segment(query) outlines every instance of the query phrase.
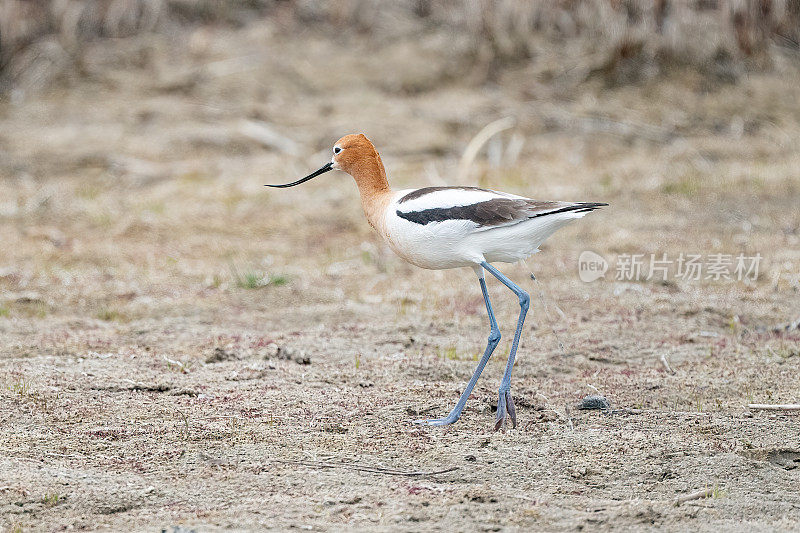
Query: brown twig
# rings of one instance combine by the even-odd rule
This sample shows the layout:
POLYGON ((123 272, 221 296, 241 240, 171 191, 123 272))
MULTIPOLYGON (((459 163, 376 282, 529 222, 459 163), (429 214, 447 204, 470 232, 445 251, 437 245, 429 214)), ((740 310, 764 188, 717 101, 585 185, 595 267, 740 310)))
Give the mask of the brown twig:
POLYGON ((365 472, 411 477, 417 477, 428 476, 446 473, 454 471, 459 467, 451 467, 446 469, 435 471, 407 471, 355 464, 326 462, 312 461, 276 460, 276 462, 287 464, 293 464, 321 468, 341 468, 358 471, 365 472))
POLYGON ((675 499, 675 505, 679 505, 686 502, 694 500, 707 498, 712 496, 714 492, 714 488, 708 488, 695 492, 680 496, 675 499))
POLYGON ((516 124, 516 120, 511 117, 506 117, 491 122, 478 132, 468 144, 464 151, 460 160, 456 183, 464 183, 468 175, 469 169, 481 148, 495 135, 505 130, 512 128, 516 124))
POLYGON ((800 404, 748 404, 748 408, 752 410, 761 410, 784 411, 800 411, 800 404))
POLYGON ((605 414, 612 415, 638 415, 643 413, 643 409, 629 408, 622 408, 620 409, 613 409, 605 411, 605 414))

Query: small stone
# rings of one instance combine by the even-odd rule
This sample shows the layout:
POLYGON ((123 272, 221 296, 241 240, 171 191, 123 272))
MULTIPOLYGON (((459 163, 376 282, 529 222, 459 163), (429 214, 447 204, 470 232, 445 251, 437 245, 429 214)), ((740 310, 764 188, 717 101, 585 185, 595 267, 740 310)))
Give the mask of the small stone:
POLYGON ((587 395, 577 406, 578 409, 587 410, 607 410, 611 408, 610 404, 604 396, 600 395, 587 395))
POLYGON ((469 462, 476 462, 477 460, 476 456, 474 455, 466 455, 464 459, 469 462))

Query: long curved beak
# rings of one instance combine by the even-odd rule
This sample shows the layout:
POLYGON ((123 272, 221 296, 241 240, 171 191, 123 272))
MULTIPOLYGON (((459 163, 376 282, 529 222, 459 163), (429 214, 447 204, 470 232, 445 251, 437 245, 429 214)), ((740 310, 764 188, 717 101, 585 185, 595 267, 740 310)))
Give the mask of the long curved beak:
POLYGON ((310 180, 320 175, 333 169, 333 163, 329 162, 320 169, 305 177, 301 179, 291 183, 274 185, 266 185, 264 186, 279 188, 286 188, 298 185, 310 180))

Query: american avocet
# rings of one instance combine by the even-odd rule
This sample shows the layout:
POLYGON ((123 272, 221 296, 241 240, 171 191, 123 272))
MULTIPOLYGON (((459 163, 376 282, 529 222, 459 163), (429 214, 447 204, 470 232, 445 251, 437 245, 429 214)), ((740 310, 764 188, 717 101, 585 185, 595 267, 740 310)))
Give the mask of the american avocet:
POLYGON ((457 421, 477 381, 501 337, 488 294, 484 276, 485 269, 517 295, 521 308, 508 360, 500 386, 495 428, 499 430, 508 416, 515 428, 516 414, 510 390, 510 383, 515 357, 530 299, 528 294, 493 266, 493 262, 515 262, 537 252, 540 245, 557 229, 599 207, 607 205, 603 203, 547 201, 538 201, 516 195, 473 187, 429 187, 396 191, 390 188, 381 159, 371 142, 362 134, 342 136, 334 145, 332 160, 310 175, 291 183, 268 186, 284 188, 298 185, 331 170, 341 170, 351 175, 359 188, 363 210, 369 223, 383 237, 394 252, 412 264, 428 269, 446 269, 460 267, 472 267, 478 277, 490 323, 490 332, 486 349, 473 375, 452 411, 445 418, 416 421, 432 425, 446 425, 457 421))

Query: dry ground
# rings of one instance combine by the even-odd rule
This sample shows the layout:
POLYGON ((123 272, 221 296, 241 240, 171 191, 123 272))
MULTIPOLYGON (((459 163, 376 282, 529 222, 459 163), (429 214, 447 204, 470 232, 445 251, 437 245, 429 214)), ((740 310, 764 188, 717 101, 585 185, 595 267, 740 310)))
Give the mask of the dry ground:
POLYGON ((380 45, 358 38, 282 33, 257 23, 240 30, 199 30, 190 35, 101 42, 88 50, 81 75, 59 90, 0 103, 0 524, 9 530, 289 530, 574 530, 589 529, 800 530, 800 417, 747 411, 746 403, 800 402, 800 332, 759 333, 759 329, 797 317, 800 262, 800 78, 793 68, 743 77, 739 85, 723 85, 688 73, 639 86, 608 90, 598 79, 570 85, 568 68, 556 64, 481 74, 447 54, 447 35, 380 45), (333 139, 362 130, 378 144, 395 187, 457 182, 458 158, 470 138, 487 123, 509 115, 518 123, 488 150, 505 156, 480 158, 462 180, 540 198, 605 201, 612 205, 560 232, 528 263, 542 282, 543 300, 523 264, 504 268, 535 295, 512 382, 520 427, 493 433, 493 409, 516 314, 516 299, 496 283, 489 283, 504 338, 458 425, 423 429, 408 423, 416 417, 446 415, 470 375, 488 332, 479 288, 471 271, 428 272, 406 265, 392 255, 362 219, 354 186, 346 175, 328 175, 297 189, 270 191, 261 184, 292 180, 325 163, 333 139), (760 279, 750 284, 714 280, 624 283, 608 277, 586 285, 577 278, 577 256, 587 248, 611 258, 621 253, 761 253, 760 279), (438 475, 407 477, 283 461, 332 462, 414 471, 457 469, 438 475), (620 413, 576 411, 577 401, 599 390, 620 413), (674 498, 708 487, 712 496, 675 506, 674 498), (272 141, 264 125, 281 135, 272 141))

